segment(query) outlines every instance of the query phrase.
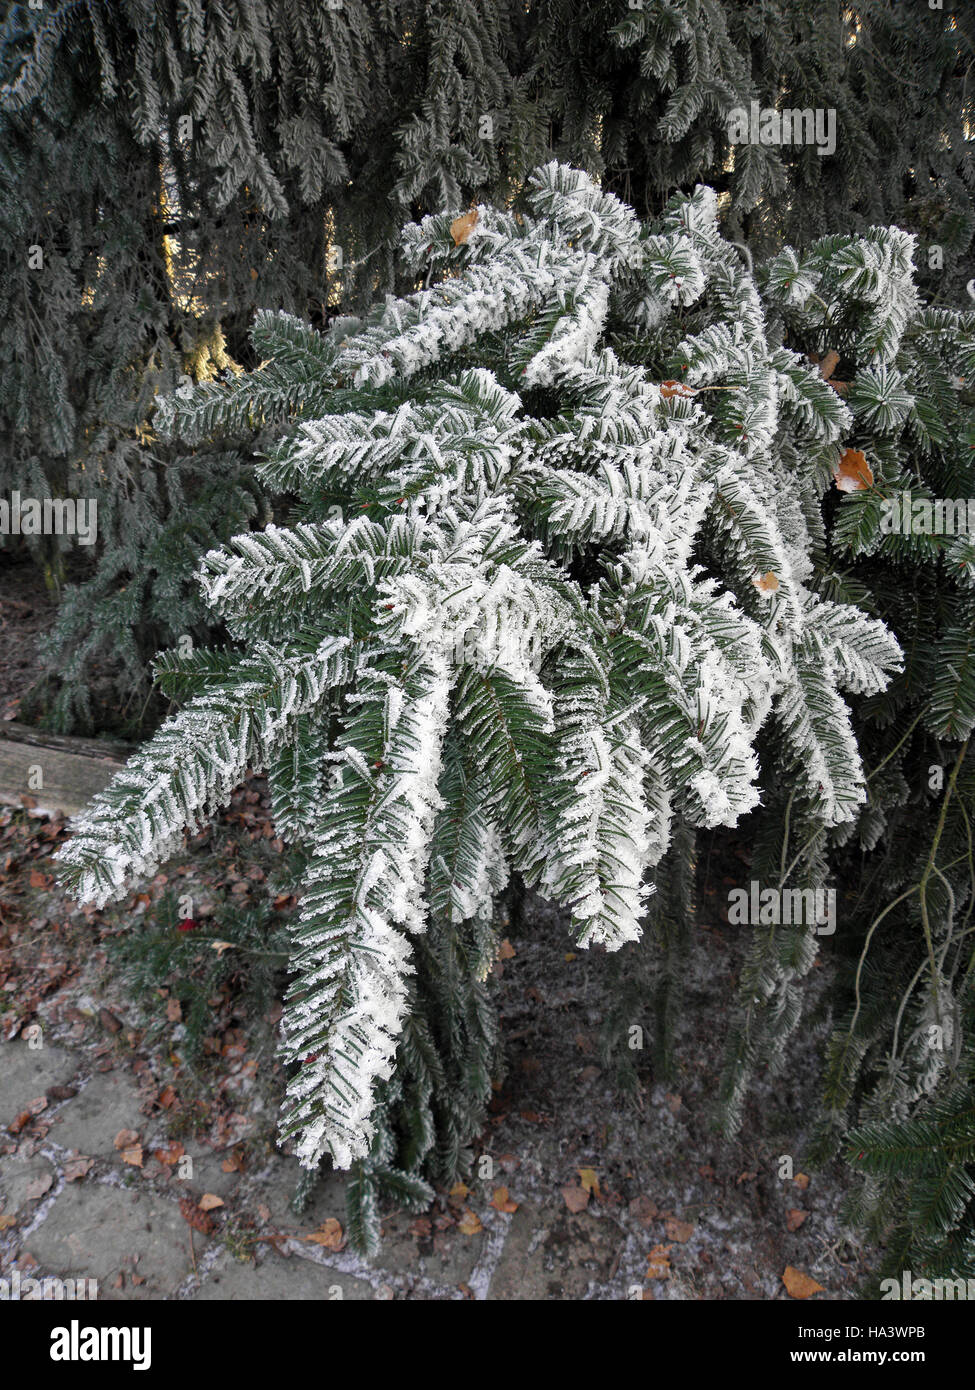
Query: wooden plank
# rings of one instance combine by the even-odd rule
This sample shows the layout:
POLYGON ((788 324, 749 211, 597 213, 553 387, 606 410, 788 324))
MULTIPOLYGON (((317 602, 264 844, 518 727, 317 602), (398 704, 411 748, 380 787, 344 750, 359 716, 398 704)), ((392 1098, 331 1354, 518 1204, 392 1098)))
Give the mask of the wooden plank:
POLYGON ((87 805, 95 794, 103 789, 124 764, 121 760, 68 752, 56 748, 16 742, 4 737, 0 741, 0 804, 18 806, 26 805, 41 813, 75 815, 87 805), (37 769, 40 769, 41 787, 32 786, 38 779, 37 769))
POLYGON ((136 749, 137 745, 113 739, 90 739, 53 733, 43 729, 13 721, 0 721, 0 740, 50 749, 102 759, 107 758, 116 762, 124 762, 136 749))

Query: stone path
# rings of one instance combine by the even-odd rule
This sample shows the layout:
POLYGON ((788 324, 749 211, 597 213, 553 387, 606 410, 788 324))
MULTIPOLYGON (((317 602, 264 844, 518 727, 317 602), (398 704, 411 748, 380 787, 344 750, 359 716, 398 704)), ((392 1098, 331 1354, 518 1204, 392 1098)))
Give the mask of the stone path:
POLYGON ((546 1248, 554 1222, 535 1202, 521 1202, 513 1215, 489 1207, 490 1183, 477 1205, 484 1229, 470 1237, 452 1229, 441 1237, 434 1216, 428 1241, 416 1241, 413 1218, 396 1213, 384 1222, 383 1248, 377 1261, 362 1260, 347 1249, 331 1250, 307 1239, 332 1216, 344 1221, 343 1177, 335 1174, 323 1180, 300 1220, 290 1208, 298 1170, 294 1160, 275 1153, 245 1172, 224 1172, 218 1153, 187 1141, 192 1168, 185 1178, 150 1156, 154 1147, 171 1143, 162 1119, 146 1120, 144 1097, 122 1067, 98 1072, 83 1049, 17 1040, 0 1044, 0 1277, 98 1280, 98 1299, 422 1299, 426 1300, 592 1298, 625 1298, 644 1286, 638 1273, 646 1241, 625 1233, 609 1213, 585 1212, 573 1216, 572 1250, 562 1237, 546 1248), (209 1234, 187 1224, 181 1203, 197 1210, 204 1193, 221 1197, 209 1234), (123 1130, 139 1135, 143 1166, 127 1164, 115 1141, 123 1130))

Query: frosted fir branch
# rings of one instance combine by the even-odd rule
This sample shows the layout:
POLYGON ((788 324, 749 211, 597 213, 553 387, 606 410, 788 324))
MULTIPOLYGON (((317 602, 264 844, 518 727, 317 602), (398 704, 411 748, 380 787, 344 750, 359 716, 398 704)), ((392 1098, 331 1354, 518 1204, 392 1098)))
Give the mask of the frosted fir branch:
POLYGON ((287 740, 297 719, 318 704, 331 687, 347 684, 354 668, 352 648, 348 638, 327 638, 312 657, 284 658, 266 650, 242 662, 233 679, 211 694, 198 697, 167 722, 72 824, 73 836, 58 855, 63 881, 79 900, 100 905, 122 896, 133 879, 150 875, 181 845, 184 832, 207 820, 228 800, 248 769, 261 770, 276 748, 287 740))
MULTIPOLYGON (((651 868, 667 850, 673 814, 694 825, 732 825, 759 802, 758 734, 777 719, 776 768, 797 776, 805 817, 826 826, 853 822, 865 790, 842 690, 879 692, 900 660, 893 638, 875 621, 810 593, 826 554, 821 497, 855 415, 809 362, 779 344, 793 320, 807 331, 854 303, 858 314, 835 347, 861 363, 849 396, 858 423, 896 435, 925 427, 911 399, 914 375, 890 354, 913 334, 963 368, 962 321, 914 310, 909 239, 883 232, 825 240, 801 255, 786 250, 756 277, 722 236, 712 189, 675 196, 652 228, 582 172, 551 163, 531 179, 528 216, 479 207, 460 238, 445 212, 404 231, 406 263, 427 285, 317 334, 297 318, 268 312, 254 326, 263 366, 226 388, 192 390, 166 417, 199 433, 291 421, 260 469, 265 484, 300 497, 295 524, 239 536, 206 556, 199 572, 206 600, 250 653, 236 670, 212 655, 161 668, 174 693, 203 690, 93 807, 64 855, 67 878, 101 901, 174 848, 185 828, 210 815, 250 766, 269 766, 275 822, 312 849, 292 955, 295 977, 285 1013, 285 1056, 294 1067, 283 1128, 304 1163, 391 1162, 391 1153, 374 1151, 376 1085, 390 1078, 407 1003, 411 937, 434 916, 472 932, 478 972, 490 958, 492 901, 512 869, 569 909, 581 941, 615 948, 639 935, 651 868), (355 632, 362 646, 330 639, 313 656, 304 648, 320 630, 355 632)), ((927 716, 954 736, 972 712, 950 671, 967 659, 961 611, 937 670, 927 716)))
POLYGON ((361 678, 360 715, 353 720, 341 742, 345 760, 341 783, 326 795, 299 918, 294 931, 293 965, 300 978, 289 994, 284 1020, 284 1057, 299 1065, 287 1088, 292 1110, 282 1128, 283 1135, 296 1137, 296 1154, 305 1167, 314 1168, 326 1152, 343 1168, 368 1154, 372 1138, 373 1086, 390 1075, 406 1003, 406 977, 412 970, 406 933, 425 930, 423 891, 434 819, 442 801, 437 788, 449 690, 446 663, 434 659, 415 671, 402 683, 379 671, 361 678))

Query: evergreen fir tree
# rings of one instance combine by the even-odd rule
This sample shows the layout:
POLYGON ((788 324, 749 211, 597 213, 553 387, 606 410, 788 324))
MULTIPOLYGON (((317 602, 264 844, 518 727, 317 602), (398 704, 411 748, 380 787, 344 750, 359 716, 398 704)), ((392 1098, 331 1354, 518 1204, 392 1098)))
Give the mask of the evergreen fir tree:
MULTIPOLYGON (((61 856, 64 881, 78 896, 101 904, 157 865, 230 794, 248 766, 268 769, 278 829, 309 845, 301 914, 295 928, 284 1049, 293 1068, 282 1131, 309 1169, 323 1158, 387 1172, 394 1157, 390 1117, 439 1092, 434 1072, 399 1041, 413 1006, 455 1073, 458 1031, 440 1013, 483 1007, 446 979, 448 969, 481 980, 493 958, 492 906, 511 873, 569 909, 576 940, 616 950, 640 937, 651 871, 671 843, 672 823, 730 826, 759 803, 758 735, 771 717, 779 729, 775 775, 794 775, 806 815, 826 828, 855 821, 867 792, 843 690, 873 695, 901 668, 900 649, 882 623, 813 589, 817 504, 840 462, 850 412, 813 364, 771 337, 757 287, 738 250, 721 237, 713 191, 676 197, 653 227, 580 172, 552 163, 533 174, 525 211, 453 210, 406 225, 401 249, 419 289, 320 333, 292 315, 261 312, 253 329, 256 372, 179 391, 160 405, 158 427, 190 444, 243 427, 282 432, 259 470, 265 488, 298 499, 288 525, 241 536, 203 557, 200 586, 236 646, 159 661, 164 693, 189 700, 94 803, 61 856), (431 1015, 409 997, 415 941, 426 965, 431 1015)), ((441 1177, 462 1165, 490 1056, 491 1030, 464 1027, 476 1064, 467 1082, 399 1171, 422 1182, 435 1149, 441 1177)), ((911 276, 907 243, 893 231, 875 237, 888 266, 883 293, 911 276)), ((849 256, 866 261, 874 244, 854 244, 849 256)))
POLYGON ((831 231, 864 232, 874 223, 897 222, 924 237, 926 289, 950 301, 967 277, 965 255, 972 241, 971 37, 958 15, 879 0, 787 0, 744 6, 717 0, 572 0, 389 0, 296 7, 279 1, 117 0, 96 6, 54 0, 37 9, 0 0, 0 195, 6 232, 0 252, 0 310, 8 327, 0 359, 0 490, 34 496, 96 496, 105 527, 95 556, 68 556, 64 537, 31 541, 54 591, 71 579, 37 710, 62 727, 97 720, 87 687, 95 667, 113 663, 119 701, 139 710, 147 694, 148 661, 161 644, 204 633, 201 607, 179 579, 187 559, 264 513, 250 481, 251 450, 234 439, 204 462, 161 447, 146 427, 153 392, 255 365, 246 334, 256 309, 283 308, 323 328, 335 311, 363 309, 379 294, 398 289, 395 245, 402 218, 479 199, 506 203, 551 153, 587 168, 646 217, 703 179, 719 190, 726 229, 760 255, 831 231), (823 159, 813 148, 729 143, 729 115, 753 103, 837 111, 836 153, 823 159), (219 477, 235 499, 225 518, 204 478, 219 477), (189 513, 187 544, 156 546, 189 513))

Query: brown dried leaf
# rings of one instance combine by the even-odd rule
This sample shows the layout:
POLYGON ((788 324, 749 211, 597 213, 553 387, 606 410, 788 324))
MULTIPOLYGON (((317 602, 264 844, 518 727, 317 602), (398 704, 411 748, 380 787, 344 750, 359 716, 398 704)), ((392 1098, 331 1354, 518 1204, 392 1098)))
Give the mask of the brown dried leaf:
POLYGON ((318 1229, 302 1239, 306 1242, 313 1243, 334 1251, 338 1251, 344 1248, 345 1242, 342 1227, 336 1218, 332 1217, 326 1219, 318 1229))
POLYGON ((567 1208, 574 1214, 578 1214, 587 1207, 590 1197, 589 1190, 574 1184, 567 1184, 560 1189, 567 1208))
POLYGON ((213 1218, 198 1208, 190 1197, 184 1197, 179 1200, 179 1207, 185 1221, 194 1229, 204 1234, 212 1234, 215 1229, 215 1222, 213 1218))
POLYGON ((184 1145, 179 1141, 172 1141, 163 1148, 153 1149, 153 1157, 164 1165, 170 1166, 176 1164, 185 1153, 184 1145))
POLYGON ((782 1276, 782 1280, 791 1298, 802 1300, 807 1299, 819 1292, 823 1292, 824 1288, 808 1275, 790 1265, 786 1267, 782 1276))
POLYGON ((466 243, 469 239, 479 219, 479 211, 475 208, 453 220, 450 227, 450 232, 455 245, 456 246, 466 243))
POLYGON ((631 1215, 644 1226, 648 1226, 659 1214, 659 1208, 651 1199, 644 1195, 640 1195, 630 1201, 628 1209, 631 1215))
POLYGON ((458 1224, 458 1228, 464 1235, 471 1235, 479 1233, 483 1228, 482 1223, 476 1214, 465 1208, 464 1212, 461 1219, 458 1224))
POLYGON ((499 1211, 509 1213, 516 1212, 519 1205, 510 1198, 508 1187, 500 1187, 495 1189, 490 1204, 490 1205, 499 1211))
POLYGON ((665 1233, 669 1240, 676 1243, 686 1243, 692 1236, 695 1228, 693 1223, 684 1222, 672 1217, 665 1222, 665 1233))
POLYGON ((64 1176, 66 1182, 72 1182, 84 1177, 93 1166, 93 1159, 82 1154, 76 1157, 67 1159, 64 1166, 64 1176))
POLYGON ((652 1279, 669 1279, 671 1263, 669 1256, 669 1252, 673 1246, 669 1244, 657 1244, 650 1250, 648 1257, 648 1269, 645 1277, 652 1279))
POLYGON ((873 485, 874 477, 863 452, 857 449, 847 448, 842 455, 833 475, 836 488, 842 492, 849 492, 868 489, 873 485))

